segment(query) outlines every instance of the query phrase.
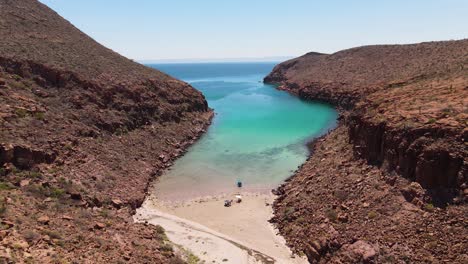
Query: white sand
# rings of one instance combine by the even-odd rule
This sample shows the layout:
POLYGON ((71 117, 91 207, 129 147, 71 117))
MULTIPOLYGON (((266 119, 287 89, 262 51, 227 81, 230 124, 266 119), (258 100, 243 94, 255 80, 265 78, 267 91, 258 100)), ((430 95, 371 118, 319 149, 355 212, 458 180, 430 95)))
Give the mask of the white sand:
POLYGON ((135 221, 147 221, 152 224, 158 224, 165 228, 168 236, 171 241, 192 252, 207 263, 234 263, 238 264, 249 263, 307 263, 306 259, 296 256, 291 259, 291 252, 281 236, 277 235, 273 227, 268 221, 272 215, 271 205, 274 199, 274 195, 243 193, 243 203, 235 203, 230 207, 223 207, 224 199, 234 199, 234 195, 219 197, 209 197, 183 202, 165 202, 159 201, 154 197, 149 197, 135 215, 135 221))

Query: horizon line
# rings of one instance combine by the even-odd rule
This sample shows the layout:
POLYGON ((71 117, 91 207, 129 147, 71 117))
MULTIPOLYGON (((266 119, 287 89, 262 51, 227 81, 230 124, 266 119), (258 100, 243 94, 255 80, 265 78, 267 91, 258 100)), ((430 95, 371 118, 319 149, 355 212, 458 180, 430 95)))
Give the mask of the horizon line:
POLYGON ((160 63, 202 63, 225 62, 232 62, 230 63, 239 62, 279 62, 289 60, 298 56, 270 56, 268 57, 250 57, 228 58, 192 58, 170 59, 140 59, 135 61, 143 64, 160 63))

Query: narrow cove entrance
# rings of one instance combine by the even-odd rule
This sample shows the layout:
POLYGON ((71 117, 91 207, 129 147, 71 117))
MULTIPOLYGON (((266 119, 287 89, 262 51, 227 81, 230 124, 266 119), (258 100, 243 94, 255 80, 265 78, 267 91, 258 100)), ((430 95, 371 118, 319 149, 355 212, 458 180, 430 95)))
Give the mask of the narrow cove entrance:
POLYGON ((232 192, 236 190, 238 180, 243 183, 242 191, 257 192, 267 192, 289 177, 298 166, 305 162, 308 155, 307 142, 335 125, 337 113, 331 106, 316 102, 306 102, 262 82, 263 77, 271 71, 276 63, 198 63, 196 64, 160 64, 151 66, 189 83, 194 87, 203 92, 210 106, 215 112, 213 123, 204 136, 190 148, 186 155, 179 159, 170 170, 160 177, 156 186, 156 196, 162 200, 178 200, 232 192))

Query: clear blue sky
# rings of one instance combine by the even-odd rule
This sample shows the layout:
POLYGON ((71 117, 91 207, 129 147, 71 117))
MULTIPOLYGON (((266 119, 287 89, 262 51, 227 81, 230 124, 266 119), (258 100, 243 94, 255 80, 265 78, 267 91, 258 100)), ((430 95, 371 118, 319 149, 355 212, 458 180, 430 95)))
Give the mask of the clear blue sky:
POLYGON ((371 44, 410 43, 435 40, 459 39, 468 37, 468 0, 462 0, 325 0, 164 0, 41 0, 80 29, 104 45, 130 58, 138 60, 161 59, 226 58, 283 56, 296 56, 311 51, 325 52, 329 53, 356 46, 371 44))

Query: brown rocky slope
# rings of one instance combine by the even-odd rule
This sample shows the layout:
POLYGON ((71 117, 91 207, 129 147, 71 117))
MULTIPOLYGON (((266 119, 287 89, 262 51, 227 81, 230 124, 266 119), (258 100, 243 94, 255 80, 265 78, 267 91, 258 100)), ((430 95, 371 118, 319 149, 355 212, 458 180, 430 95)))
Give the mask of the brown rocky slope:
POLYGON ((467 128, 468 80, 468 40, 459 40, 403 45, 387 45, 362 47, 341 51, 330 55, 313 53, 280 64, 264 80, 305 99, 322 100, 338 106, 342 110, 338 128, 314 143, 314 153, 289 181, 278 189, 280 196, 275 203, 275 216, 273 220, 292 247, 298 252, 304 252, 311 262, 351 263, 362 262, 389 263, 467 263, 467 204, 468 132, 467 128))
POLYGON ((202 94, 186 84, 158 71, 133 62, 102 46, 87 36, 46 6, 35 0, 0 0, 0 240, 0 263, 30 262, 35 263, 100 263, 104 262, 167 263, 179 261, 161 229, 132 223, 132 211, 142 203, 149 182, 165 168, 202 134, 212 115, 202 94))

